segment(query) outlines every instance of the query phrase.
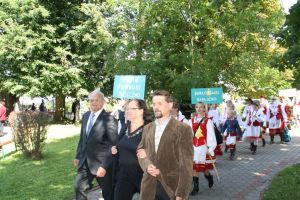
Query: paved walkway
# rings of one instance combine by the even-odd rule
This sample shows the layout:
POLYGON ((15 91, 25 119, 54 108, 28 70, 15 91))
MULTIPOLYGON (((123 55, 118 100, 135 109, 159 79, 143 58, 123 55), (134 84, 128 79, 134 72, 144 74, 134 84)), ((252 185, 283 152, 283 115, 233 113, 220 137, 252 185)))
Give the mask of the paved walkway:
MULTIPOLYGON (((240 142, 237 145, 236 160, 232 161, 228 160, 229 154, 225 154, 217 159, 217 167, 221 179, 218 183, 214 174, 215 184, 212 189, 208 189, 207 182, 201 174, 200 179, 200 190, 197 196, 190 197, 190 200, 257 200, 261 199, 263 191, 267 188, 272 178, 281 170, 287 166, 300 162, 300 127, 291 131, 292 141, 288 144, 279 144, 279 137, 275 138, 275 144, 271 145, 267 143, 266 147, 262 147, 260 142, 256 155, 251 155, 248 143, 240 142)), ((89 200, 101 200, 100 188, 89 192, 89 200)))
POLYGON ((260 142, 256 155, 251 155, 248 143, 241 142, 237 144, 237 159, 233 161, 230 161, 227 154, 220 157, 217 161, 217 167, 222 181, 216 183, 212 189, 207 189, 207 182, 202 178, 200 182, 200 192, 198 196, 189 198, 193 200, 199 199, 204 200, 208 199, 211 200, 231 199, 242 200, 257 200, 261 199, 263 191, 267 188, 272 178, 281 170, 287 166, 295 163, 300 162, 300 128, 293 130, 292 135, 293 134, 292 142, 289 144, 279 144, 276 140, 279 141, 279 137, 275 139, 275 143, 272 145, 267 144, 265 147, 262 147, 260 142))

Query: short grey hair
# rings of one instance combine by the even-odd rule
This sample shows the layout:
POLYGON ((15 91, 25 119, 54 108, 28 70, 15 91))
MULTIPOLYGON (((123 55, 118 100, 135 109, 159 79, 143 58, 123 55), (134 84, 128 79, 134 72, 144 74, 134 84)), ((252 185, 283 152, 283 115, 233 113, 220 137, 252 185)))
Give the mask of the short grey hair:
POLYGON ((88 98, 91 99, 92 96, 97 95, 99 96, 101 100, 105 101, 105 97, 104 94, 99 90, 97 89, 93 91, 89 94, 88 98))

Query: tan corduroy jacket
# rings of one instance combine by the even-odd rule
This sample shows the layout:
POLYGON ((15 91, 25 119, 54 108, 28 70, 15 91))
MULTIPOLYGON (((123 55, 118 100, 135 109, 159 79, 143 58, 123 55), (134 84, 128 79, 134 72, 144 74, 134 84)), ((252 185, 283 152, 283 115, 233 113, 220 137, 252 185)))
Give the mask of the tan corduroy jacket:
POLYGON ((166 127, 162 135, 157 152, 155 152, 155 129, 156 127, 155 122, 153 122, 144 127, 142 139, 137 149, 145 149, 147 157, 143 159, 139 159, 140 166, 143 168, 144 173, 141 185, 141 189, 140 200, 154 200, 156 191, 156 182, 160 180, 160 182, 171 199, 175 199, 176 196, 187 199, 191 190, 193 163, 193 147, 192 143, 193 135, 191 128, 187 125, 178 121, 172 117, 166 127), (147 173, 146 171, 149 164, 153 164, 160 170, 160 174, 158 177, 154 177, 147 173))

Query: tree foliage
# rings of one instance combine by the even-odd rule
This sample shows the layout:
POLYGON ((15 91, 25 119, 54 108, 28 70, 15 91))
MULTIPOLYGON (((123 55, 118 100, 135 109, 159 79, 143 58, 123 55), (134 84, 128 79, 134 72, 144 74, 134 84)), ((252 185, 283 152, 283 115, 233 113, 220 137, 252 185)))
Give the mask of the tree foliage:
POLYGON ((278 56, 279 58, 278 60, 282 59, 278 66, 281 68, 287 68, 294 69, 295 71, 295 80, 293 84, 294 87, 299 88, 300 88, 300 19, 300 3, 299 1, 289 10, 289 14, 286 17, 286 21, 281 30, 281 32, 278 39, 285 48, 288 48, 284 52, 283 56, 280 54, 282 57, 278 56))
POLYGON ((188 1, 180 0, 176 1, 167 0, 163 1, 145 1, 131 2, 129 7, 126 1, 114 6, 122 11, 115 15, 118 21, 113 23, 122 37, 118 40, 117 47, 108 63, 111 70, 123 74, 146 74, 148 78, 148 92, 157 88, 164 88, 174 92, 175 96, 179 99, 186 101, 190 99, 190 88, 197 87, 208 87, 221 86, 228 92, 251 96, 268 95, 276 93, 278 88, 289 87, 292 79, 292 71, 280 72, 271 65, 272 58, 279 49, 274 36, 282 25, 284 20, 284 16, 279 1, 275 0, 263 1, 198 1, 192 0, 188 1), (271 79, 269 73, 274 73, 271 79))
POLYGON ((0 44, 1 48, 0 53, 1 87, 15 94, 29 94, 33 96, 53 94, 62 100, 64 96, 68 95, 80 97, 98 86, 108 95, 112 93, 112 84, 114 75, 139 74, 147 75, 147 93, 157 89, 166 89, 173 92, 176 97, 183 101, 190 101, 190 88, 215 87, 223 87, 226 92, 250 96, 268 95, 276 93, 278 88, 288 88, 293 78, 294 69, 276 69, 274 64, 283 52, 281 47, 275 39, 275 35, 284 22, 284 16, 279 0, 222 1, 216 0, 166 0, 162 1, 134 0, 108 0, 104 1, 62 0, 26 0, 22 1, 12 0, 0 0, 0 44))
POLYGON ((0 44, 1 48, 0 55, 1 88, 19 96, 26 94, 32 96, 41 96, 52 95, 56 97, 56 119, 61 119, 64 107, 64 97, 68 95, 77 97, 81 97, 106 81, 105 73, 102 69, 104 62, 103 56, 110 42, 110 33, 106 31, 104 18, 99 10, 99 7, 92 3, 86 4, 81 1, 67 1, 61 0, 57 1, 37 0, 14 1, 1 0, 0 13, 1 24, 0 27, 0 44))

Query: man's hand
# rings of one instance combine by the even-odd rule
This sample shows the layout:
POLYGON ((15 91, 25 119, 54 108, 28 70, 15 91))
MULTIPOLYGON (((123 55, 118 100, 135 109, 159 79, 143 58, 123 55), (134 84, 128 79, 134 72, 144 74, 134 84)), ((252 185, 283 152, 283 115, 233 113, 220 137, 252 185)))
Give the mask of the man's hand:
POLYGON ((75 167, 77 167, 79 163, 79 160, 78 159, 74 159, 73 163, 75 167))
POLYGON ((144 149, 138 149, 137 152, 137 157, 141 159, 143 159, 147 157, 146 152, 144 149))
POLYGON ((106 170, 104 168, 100 167, 99 167, 96 174, 97 177, 104 177, 106 173, 106 170))
POLYGON ((176 200, 185 200, 185 199, 180 197, 176 197, 176 200))
POLYGON ((119 152, 118 151, 116 147, 117 146, 112 146, 111 151, 112 154, 115 155, 119 152))
POLYGON ((147 168, 147 173, 151 174, 150 175, 155 177, 160 174, 160 170, 156 168, 153 164, 150 164, 147 168))

